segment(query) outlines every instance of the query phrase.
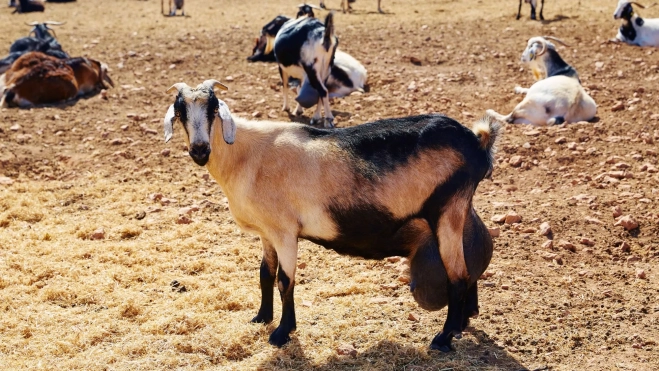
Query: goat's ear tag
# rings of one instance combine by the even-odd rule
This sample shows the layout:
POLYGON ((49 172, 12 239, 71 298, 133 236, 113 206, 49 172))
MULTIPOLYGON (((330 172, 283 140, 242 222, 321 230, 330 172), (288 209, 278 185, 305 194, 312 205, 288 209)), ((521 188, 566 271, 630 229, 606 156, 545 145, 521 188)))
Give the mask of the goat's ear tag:
POLYGON ((175 117, 175 112, 174 105, 170 105, 169 109, 168 110, 164 119, 164 127, 165 143, 169 142, 171 139, 173 135, 173 121, 175 117))

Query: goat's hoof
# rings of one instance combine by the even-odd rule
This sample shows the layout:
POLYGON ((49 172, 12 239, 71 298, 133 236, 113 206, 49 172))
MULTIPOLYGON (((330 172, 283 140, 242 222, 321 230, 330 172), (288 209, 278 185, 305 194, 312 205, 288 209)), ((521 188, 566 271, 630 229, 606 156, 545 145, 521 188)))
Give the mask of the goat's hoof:
POLYGON ((518 15, 516 16, 516 20, 518 20, 522 17, 519 15, 518 15))
POLYGON ((310 121, 310 125, 315 126, 321 124, 321 120, 323 119, 319 118, 314 118, 312 117, 310 121))
POLYGON ((544 21, 545 20, 542 14, 540 16, 540 20, 544 21))
POLYGON ((536 15, 534 14, 531 15, 531 20, 536 20, 536 15))
POLYGON ((278 347, 282 347, 283 346, 291 340, 290 336, 290 332, 284 331, 286 330, 281 330, 281 327, 279 327, 270 335, 269 340, 270 344, 278 347))
POLYGON ((453 349, 451 345, 451 336, 444 332, 443 332, 434 337, 431 343, 430 349, 437 350, 445 353, 449 352, 453 349))
POLYGON ((333 124, 334 119, 332 118, 325 118, 324 123, 324 127, 327 128, 334 128, 334 122, 333 124))
POLYGON ((271 323, 273 319, 272 315, 268 316, 260 315, 262 314, 258 314, 249 322, 254 323, 261 323, 266 324, 271 323))

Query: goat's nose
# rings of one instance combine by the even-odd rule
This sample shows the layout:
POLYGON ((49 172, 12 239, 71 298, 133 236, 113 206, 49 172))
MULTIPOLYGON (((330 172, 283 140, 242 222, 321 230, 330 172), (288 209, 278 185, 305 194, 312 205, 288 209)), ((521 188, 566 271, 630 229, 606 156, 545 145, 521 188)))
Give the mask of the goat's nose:
POLYGON ((208 161, 211 150, 209 144, 203 143, 198 143, 196 144, 192 144, 190 148, 189 153, 192 158, 194 162, 203 167, 208 161))

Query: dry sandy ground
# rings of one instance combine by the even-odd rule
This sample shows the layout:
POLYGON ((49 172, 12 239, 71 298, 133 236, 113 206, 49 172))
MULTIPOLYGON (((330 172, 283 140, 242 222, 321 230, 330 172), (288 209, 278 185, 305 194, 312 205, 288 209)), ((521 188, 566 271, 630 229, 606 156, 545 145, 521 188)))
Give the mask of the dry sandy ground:
MULTIPOLYGON (((364 62, 369 71, 370 92, 333 101, 338 126, 355 125, 379 118, 440 111, 469 125, 489 107, 507 113, 522 98, 511 93, 515 85, 530 86, 533 75, 518 63, 528 37, 545 34, 561 37, 572 46, 558 49, 576 69, 599 105, 597 122, 538 129, 506 125, 493 178, 482 183, 474 204, 487 225, 500 230, 488 275, 480 283, 481 314, 450 355, 427 351, 427 346, 444 321, 446 311, 426 312, 417 307, 400 277, 400 263, 346 258, 307 242, 301 242, 297 287, 298 329, 289 346, 277 350, 266 343, 273 326, 249 324, 259 304, 260 241, 240 231, 231 218, 221 189, 187 156, 180 127, 171 143, 163 144, 161 120, 173 98, 163 92, 175 82, 198 83, 207 78, 220 78, 232 88, 220 96, 236 114, 291 120, 282 112, 278 72, 273 64, 249 64, 245 61, 258 30, 278 13, 293 15, 298 1, 262 1, 257 5, 235 0, 189 1, 186 17, 164 18, 156 1, 117 0, 112 2, 84 0, 68 4, 48 4, 45 14, 11 15, 8 8, 0 13, 2 48, 30 30, 23 22, 48 19, 68 22, 56 31, 62 46, 73 55, 87 55, 108 63, 116 85, 104 100, 97 96, 66 106, 27 110, 3 109, 0 113, 0 349, 0 369, 102 370, 210 369, 509 370, 655 370, 659 368, 659 182, 656 144, 659 140, 658 50, 609 44, 619 25, 611 18, 616 1, 547 1, 544 23, 529 21, 527 6, 522 20, 514 21, 517 1, 383 0, 384 15, 376 14, 375 0, 358 0, 353 14, 335 17, 342 48, 364 62), (641 227, 630 231, 615 225, 614 208, 636 219, 641 227), (513 211, 523 218, 519 225, 497 225, 491 217, 513 211), (553 247, 537 231, 544 221, 552 227, 553 247), (189 211, 190 224, 177 224, 180 212, 189 211), (353 346, 357 354, 338 355, 340 346, 353 346), (410 64, 410 56, 420 59, 421 66, 410 64), (622 101, 621 111, 610 109, 622 101)), ((645 15, 659 17, 659 10, 648 9, 645 15)), ((310 112, 298 120, 308 123, 310 112)), ((338 9, 339 0, 327 4, 338 9)))

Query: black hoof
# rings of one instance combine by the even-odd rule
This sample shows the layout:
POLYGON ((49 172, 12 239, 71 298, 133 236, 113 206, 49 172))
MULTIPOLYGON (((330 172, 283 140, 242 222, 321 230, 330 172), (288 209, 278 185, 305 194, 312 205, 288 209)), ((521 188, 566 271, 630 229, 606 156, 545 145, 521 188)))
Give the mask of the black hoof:
POLYGON ((536 14, 532 13, 534 14, 531 14, 531 18, 532 20, 536 20, 536 14))
POLYGON ((290 335, 290 333, 283 330, 282 329, 281 331, 279 327, 270 335, 269 340, 270 344, 278 347, 282 347, 283 346, 291 340, 289 333, 290 335))
POLYGON ((516 20, 518 20, 522 17, 519 15, 518 15, 516 16, 516 20))
POLYGON ((271 323, 273 319, 272 316, 263 316, 260 314, 258 314, 249 322, 254 323, 261 323, 266 324, 271 323))
POLYGON ((439 333, 432 341, 429 349, 438 350, 446 353, 451 351, 453 349, 451 345, 451 338, 452 336, 445 335, 445 333, 439 333))
POLYGON ((430 349, 440 351, 444 353, 448 353, 452 351, 453 350, 451 346, 449 345, 437 345, 431 342, 430 349))

